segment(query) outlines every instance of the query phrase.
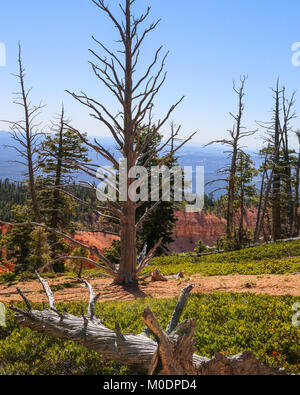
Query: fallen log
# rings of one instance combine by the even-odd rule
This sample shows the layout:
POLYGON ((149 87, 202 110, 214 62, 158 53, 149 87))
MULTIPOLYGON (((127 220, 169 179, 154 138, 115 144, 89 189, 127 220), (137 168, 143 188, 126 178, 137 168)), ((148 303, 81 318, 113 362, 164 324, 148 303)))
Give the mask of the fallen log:
POLYGON ((139 335, 121 333, 120 325, 116 322, 114 331, 104 326, 103 321, 95 317, 95 306, 101 295, 95 295, 91 285, 87 281, 83 281, 89 289, 90 297, 87 315, 76 316, 66 313, 60 313, 57 309, 54 296, 47 282, 36 273, 48 298, 49 308, 42 311, 34 310, 24 293, 18 288, 18 292, 26 303, 27 311, 11 306, 18 324, 23 327, 27 327, 43 335, 48 335, 58 338, 72 340, 114 361, 135 367, 139 372, 151 375, 171 374, 180 375, 268 375, 285 374, 284 370, 262 365, 253 353, 247 352, 231 357, 227 357, 222 354, 218 353, 211 359, 196 355, 194 345, 195 341, 194 336, 196 325, 196 320, 192 319, 180 323, 180 319, 188 300, 189 295, 193 288, 193 284, 183 289, 167 329, 163 330, 148 306, 143 313, 143 320, 148 327, 139 335))

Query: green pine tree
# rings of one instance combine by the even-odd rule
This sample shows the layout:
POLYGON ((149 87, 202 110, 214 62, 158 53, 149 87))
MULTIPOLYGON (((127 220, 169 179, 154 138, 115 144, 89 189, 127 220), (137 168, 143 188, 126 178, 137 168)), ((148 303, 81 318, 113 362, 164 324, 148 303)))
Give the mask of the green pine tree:
MULTIPOLYGON (((15 264, 15 270, 17 273, 23 271, 28 271, 30 266, 30 248, 31 234, 34 228, 27 226, 16 226, 8 230, 6 234, 2 236, 1 241, 1 247, 5 250, 6 256, 7 261, 10 261, 15 264)), ((29 208, 25 206, 14 206, 12 209, 12 213, 13 217, 12 222, 19 223, 26 222, 31 219, 31 214, 29 208)))
MULTIPOLYGON (((70 184, 74 178, 74 174, 79 171, 79 164, 88 162, 88 150, 76 133, 70 130, 65 128, 64 109, 62 108, 60 122, 54 135, 47 136, 41 147, 39 165, 43 172, 44 178, 39 180, 39 196, 41 211, 44 221, 49 227, 66 232, 74 232, 74 220, 76 216, 75 206, 75 201, 64 193, 60 191, 63 185, 70 184)), ((51 251, 51 257, 53 260, 60 256, 67 248, 64 242, 56 234, 49 234, 49 240, 51 251)), ((60 261, 54 265, 54 272, 64 272, 64 262, 60 261)))
POLYGON ((40 228, 35 228, 31 234, 31 239, 29 243, 30 254, 29 257, 29 268, 28 266, 29 271, 35 271, 39 269, 51 261, 49 244, 47 240, 48 236, 47 232, 40 228))
MULTIPOLYGON (((151 213, 147 219, 143 224, 138 236, 138 243, 139 249, 142 249, 145 244, 147 244, 147 250, 150 251, 159 240, 163 240, 160 246, 157 250, 155 254, 160 255, 168 250, 168 245, 174 241, 172 237, 173 231, 176 225, 175 209, 176 205, 174 201, 174 183, 171 175, 171 197, 170 201, 162 201, 151 213)), ((145 155, 141 162, 138 162, 138 165, 143 165, 147 161, 147 165, 146 168, 150 171, 152 167, 158 166, 163 158, 156 153, 148 162, 147 160, 153 152, 155 152, 161 143, 162 137, 161 135, 156 135, 148 145, 145 150, 144 155, 145 155)), ((155 202, 147 201, 137 211, 137 221, 144 215, 145 211, 150 209, 155 202)), ((168 151, 164 154, 167 158, 164 164, 166 167, 171 168, 177 165, 177 159, 172 156, 168 158, 168 151)), ((142 144, 144 138, 146 138, 146 134, 141 133, 140 138, 142 144)), ((149 191, 151 191, 151 181, 149 177, 149 191)))
POLYGON ((251 236, 248 229, 245 229, 244 225, 244 221, 245 209, 254 205, 255 201, 257 197, 257 189, 255 184, 253 180, 258 174, 258 172, 254 165, 254 162, 251 160, 250 155, 240 151, 237 158, 237 163, 235 189, 235 204, 239 211, 239 218, 238 235, 236 238, 238 242, 239 247, 241 247, 246 243, 250 242, 251 236))

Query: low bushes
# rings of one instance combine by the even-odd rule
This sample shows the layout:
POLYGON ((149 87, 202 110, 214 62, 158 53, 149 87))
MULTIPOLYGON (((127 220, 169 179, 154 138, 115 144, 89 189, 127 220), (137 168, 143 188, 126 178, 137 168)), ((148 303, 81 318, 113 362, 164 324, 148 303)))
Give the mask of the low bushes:
POLYGON ((232 252, 215 254, 198 257, 178 257, 174 256, 166 257, 160 257, 152 259, 145 272, 149 272, 155 268, 160 268, 164 275, 169 275, 177 273, 180 269, 188 274, 200 273, 207 276, 235 274, 249 274, 253 275, 270 274, 282 274, 300 272, 300 240, 289 242, 281 242, 263 245, 232 252))
POLYGON ((232 274, 251 275, 274 274, 285 274, 297 272, 300 272, 300 257, 277 260, 270 260, 256 261, 241 263, 232 263, 225 260, 222 262, 200 262, 192 258, 181 258, 166 257, 162 258, 157 258, 153 259, 145 271, 146 274, 156 268, 160 268, 162 273, 165 275, 170 275, 178 273, 179 271, 183 271, 187 274, 193 274, 200 273, 205 276, 228 275, 232 274))
MULTIPOLYGON (((197 318, 196 343, 197 353, 209 357, 218 351, 231 355, 247 350, 253 351, 262 362, 286 368, 290 372, 300 372, 300 330, 292 325, 292 305, 300 299, 289 296, 276 296, 245 294, 222 294, 218 293, 205 295, 195 294, 191 296, 182 319, 197 318)), ((12 312, 8 311, 8 320, 6 328, 0 328, 0 373, 9 374, 99 374, 134 374, 135 372, 128 367, 104 360, 102 357, 70 341, 58 340, 45 336, 40 337, 28 329, 19 328, 14 320, 12 312)), ((105 318, 105 323, 109 328, 114 328, 115 320, 119 322, 123 332, 137 333, 142 331, 144 325, 141 318, 142 312, 146 306, 150 305, 163 327, 166 327, 178 299, 166 300, 143 299, 133 302, 107 302, 98 304, 96 310, 96 317, 105 318)), ((66 306, 70 314, 81 315, 81 303, 70 303, 57 305, 61 312, 66 306)), ((42 308, 39 304, 34 308, 42 308)))

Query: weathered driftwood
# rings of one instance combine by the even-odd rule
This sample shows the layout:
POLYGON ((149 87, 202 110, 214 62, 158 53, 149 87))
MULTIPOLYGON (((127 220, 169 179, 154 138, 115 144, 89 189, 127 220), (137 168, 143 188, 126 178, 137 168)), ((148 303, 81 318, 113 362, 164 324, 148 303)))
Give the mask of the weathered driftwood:
POLYGON ((72 340, 79 343, 87 348, 115 361, 136 367, 139 372, 152 375, 157 374, 194 375, 210 375, 215 374, 224 375, 253 374, 284 374, 284 370, 267 367, 261 364, 252 352, 247 352, 228 358, 219 353, 211 359, 194 354, 194 334, 196 327, 196 321, 192 319, 179 323, 182 314, 193 286, 191 285, 182 290, 178 302, 166 331, 162 329, 149 306, 143 313, 143 319, 147 327, 142 333, 137 335, 121 333, 120 325, 116 323, 114 331, 104 326, 103 321, 95 317, 95 307, 100 295, 95 295, 90 284, 85 281, 90 293, 88 315, 74 316, 66 312, 62 314, 57 310, 53 295, 46 281, 37 275, 43 286, 49 301, 49 308, 42 311, 33 310, 30 303, 22 291, 18 289, 20 295, 26 303, 27 312, 11 305, 12 310, 16 312, 15 317, 20 326, 29 328, 43 335, 49 335, 54 337, 72 340))

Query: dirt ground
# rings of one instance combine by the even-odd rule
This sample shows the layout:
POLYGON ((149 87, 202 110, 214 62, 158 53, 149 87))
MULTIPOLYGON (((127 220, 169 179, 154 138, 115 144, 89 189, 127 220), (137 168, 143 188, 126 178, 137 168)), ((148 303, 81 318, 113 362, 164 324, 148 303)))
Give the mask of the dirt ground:
MULTIPOLYGON (((166 282, 144 283, 137 286, 127 286, 123 287, 111 285, 111 279, 101 279, 89 280, 96 292, 101 294, 100 301, 115 300, 134 300, 138 298, 152 297, 155 298, 172 298, 179 295, 181 289, 188 284, 195 284, 194 293, 229 292, 234 292, 238 293, 249 292, 259 294, 282 295, 287 295, 300 296, 300 274, 272 275, 237 275, 206 277, 197 274, 188 278, 179 280, 171 279, 166 282)), ((19 287, 31 302, 47 302, 42 286, 38 281, 32 281, 28 282, 22 282, 10 286, 4 285, 0 285, 0 302, 11 303, 22 300, 21 299, 15 287, 19 287)), ((89 295, 87 288, 71 278, 49 279, 49 286, 61 287, 64 283, 71 288, 60 289, 55 292, 55 298, 56 302, 80 301, 88 301, 89 295)))

